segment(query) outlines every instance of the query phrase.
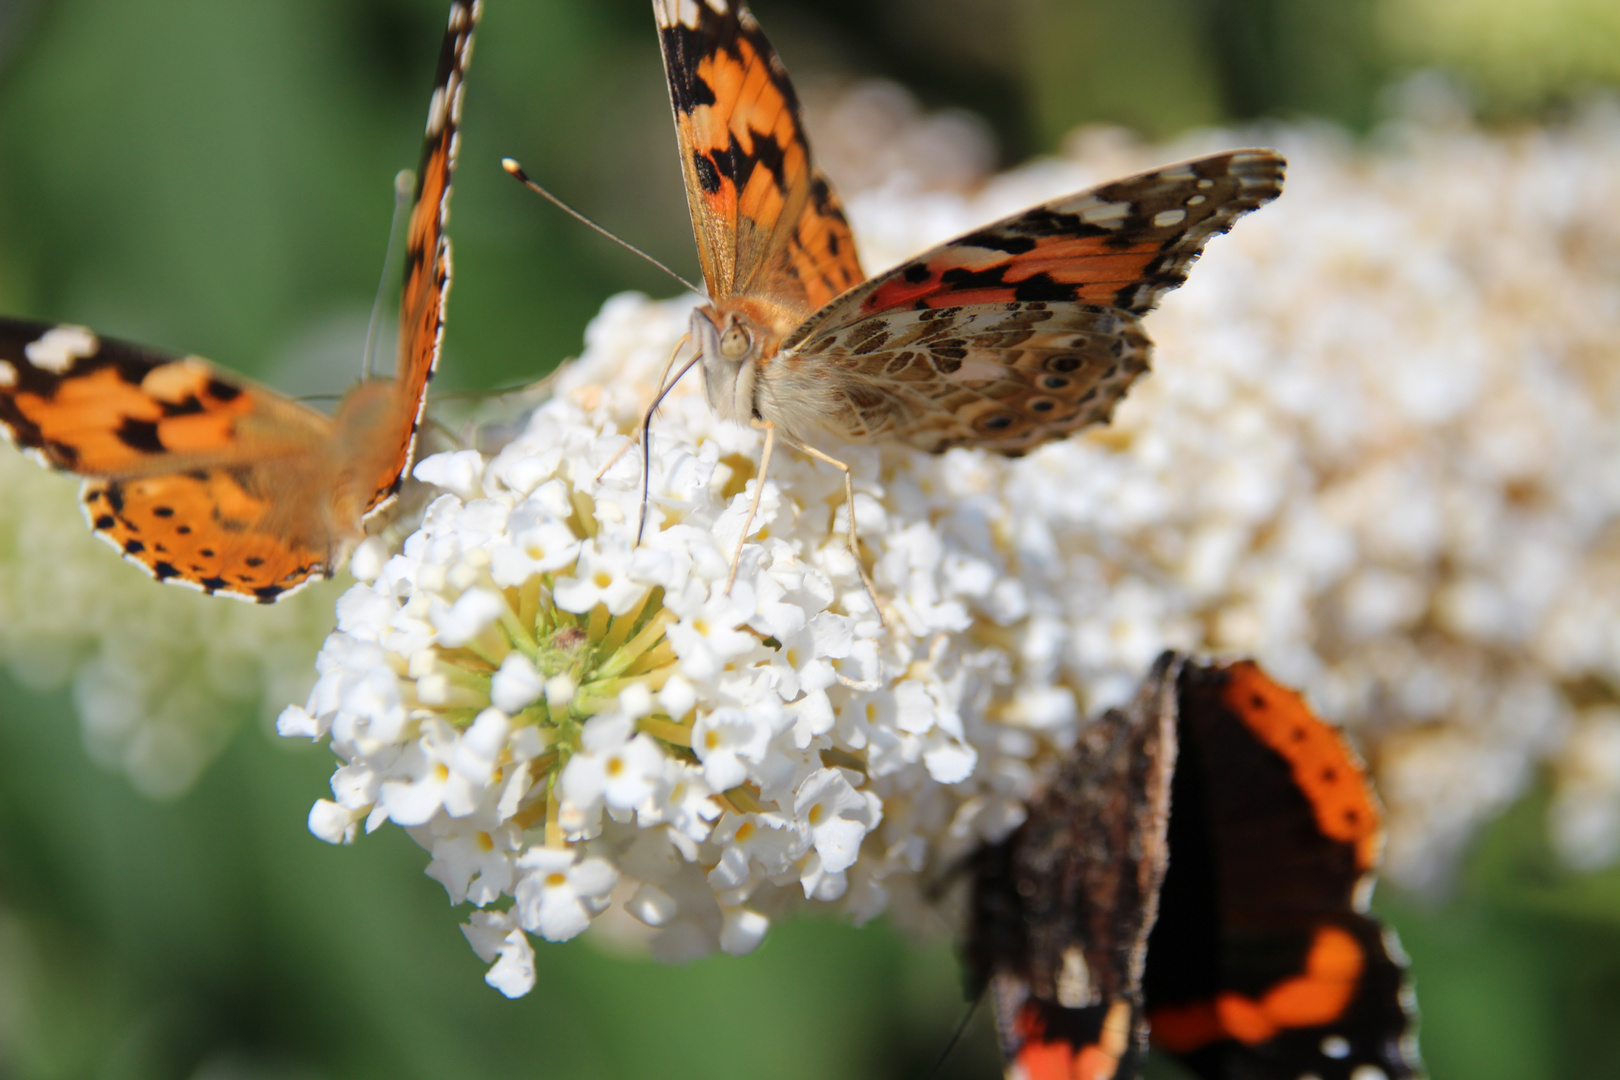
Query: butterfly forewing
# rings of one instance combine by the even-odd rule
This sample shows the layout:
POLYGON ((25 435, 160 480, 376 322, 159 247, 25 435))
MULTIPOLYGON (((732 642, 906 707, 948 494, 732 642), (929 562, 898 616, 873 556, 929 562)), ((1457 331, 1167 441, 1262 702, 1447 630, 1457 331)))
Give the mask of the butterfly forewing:
POLYGON ((1407 1080, 1422 1075, 1401 954, 1392 934, 1364 910, 1383 837, 1378 806, 1361 764, 1337 731, 1317 717, 1299 694, 1277 683, 1255 664, 1246 661, 1223 666, 1184 665, 1179 682, 1179 758, 1173 786, 1169 868, 1161 895, 1159 919, 1150 938, 1143 987, 1155 1043, 1207 1080, 1243 1077, 1258 1080, 1407 1080))
POLYGON ((404 282, 401 300, 397 375, 407 408, 402 410, 392 431, 383 436, 400 451, 386 460, 383 474, 375 480, 365 510, 368 515, 383 506, 395 493, 414 456, 416 436, 426 402, 426 387, 436 368, 442 348, 443 328, 451 274, 450 243, 447 232, 453 172, 459 147, 459 130, 466 69, 471 57, 473 33, 482 7, 481 0, 453 4, 438 64, 407 234, 404 282))
POLYGON ((1103 304, 1141 316, 1153 308, 1165 293, 1179 286, 1209 239, 1280 193, 1284 170, 1282 157, 1269 150, 1253 149, 1222 153, 1127 178, 1043 204, 984 227, 916 257, 843 296, 812 320, 816 325, 847 322, 864 315, 898 309, 941 308, 981 303, 1030 301, 1103 304))
POLYGON ((742 6, 718 0, 654 0, 697 247, 710 298, 718 303, 739 295, 753 295, 800 319, 863 278, 840 202, 825 178, 812 166, 795 92, 778 57, 751 14, 742 6))

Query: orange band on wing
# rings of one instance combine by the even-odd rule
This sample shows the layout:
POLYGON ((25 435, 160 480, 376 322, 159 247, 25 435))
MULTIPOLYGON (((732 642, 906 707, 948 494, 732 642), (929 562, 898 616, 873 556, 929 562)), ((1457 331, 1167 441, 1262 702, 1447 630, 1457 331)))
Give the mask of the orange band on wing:
POLYGON ((1077 1046, 1066 1038, 1048 1038, 1046 1021, 1038 1007, 1030 1005, 1023 1008, 1015 1021, 1016 1032, 1022 1041, 1014 1058, 1021 1080, 1114 1080, 1133 1036, 1131 1006, 1126 1000, 1114 1000, 1105 1015, 1096 1042, 1077 1046))
POLYGON ((1355 845, 1358 868, 1371 871, 1377 864, 1381 839, 1379 816, 1362 769, 1337 731, 1319 719, 1300 694, 1274 682, 1251 660, 1230 665, 1222 701, 1269 747, 1289 761, 1295 781, 1311 802, 1320 830, 1330 838, 1355 845))
POLYGON ((1337 926, 1328 926, 1318 930, 1308 955, 1303 975, 1283 980, 1257 999, 1230 992, 1218 994, 1215 1000, 1156 1009, 1149 1015, 1154 1040, 1172 1053, 1185 1054, 1225 1038, 1254 1046, 1276 1037, 1284 1029, 1320 1026, 1338 1019, 1353 999, 1367 957, 1355 937, 1337 926))

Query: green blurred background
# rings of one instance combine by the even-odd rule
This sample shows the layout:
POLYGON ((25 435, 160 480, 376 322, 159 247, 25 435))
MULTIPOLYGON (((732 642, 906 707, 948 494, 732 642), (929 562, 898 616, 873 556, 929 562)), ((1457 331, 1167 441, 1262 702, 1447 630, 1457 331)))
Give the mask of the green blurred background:
MULTIPOLYGON (((184 799, 155 805, 87 762, 67 692, 42 697, 0 677, 0 1078, 679 1077, 924 1077, 962 1008, 950 946, 915 947, 886 930, 807 921, 778 926, 756 955, 666 969, 583 942, 540 948, 537 990, 513 1003, 488 988, 439 886, 420 873, 427 857, 394 828, 342 850, 310 838, 303 818, 331 772, 325 748, 293 750, 250 728, 184 799)), ((300 392, 339 391, 352 379, 389 227, 391 176, 414 159, 446 3, 435 0, 0 0, 0 311, 84 323, 120 336, 200 353, 300 392)), ((1053 148, 1078 123, 1108 119, 1163 137, 1191 125, 1265 117, 1322 117, 1365 131, 1379 118, 1383 89, 1409 68, 1441 65, 1456 74, 1491 123, 1540 119, 1591 88, 1620 83, 1620 5, 1611 0, 859 0, 759 0, 754 7, 801 83, 818 74, 882 74, 908 85, 927 105, 968 107, 991 122, 1004 165, 1053 148)), ((629 287, 669 294, 661 277, 521 191, 496 165, 510 153, 568 200, 688 274, 696 274, 651 18, 644 0, 490 0, 471 77, 453 227, 457 273, 442 386, 486 387, 530 380, 579 347, 583 327, 606 296, 629 287)), ((1443 907, 1384 891, 1380 907, 1402 932, 1422 994, 1424 1052, 1438 1080, 1620 1077, 1620 872, 1570 875, 1546 853, 1539 795, 1490 828, 1443 907)), ((989 1026, 981 1015, 940 1076, 985 1077, 999 1073, 989 1026)))

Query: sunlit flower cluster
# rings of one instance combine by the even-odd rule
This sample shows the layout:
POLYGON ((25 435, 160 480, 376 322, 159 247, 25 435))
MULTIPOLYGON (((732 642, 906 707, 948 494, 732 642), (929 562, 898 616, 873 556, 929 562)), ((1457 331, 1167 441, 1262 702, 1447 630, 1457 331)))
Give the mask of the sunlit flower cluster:
MULTIPOLYGON (((961 714, 966 694, 984 680, 968 672, 966 630, 981 616, 1010 627, 1028 612, 1022 587, 997 560, 945 543, 930 514, 953 513, 954 493, 907 475, 908 454, 886 468, 894 486, 866 483, 857 508, 886 612, 879 618, 845 542, 841 475, 828 466, 784 458, 773 466, 733 584, 727 577, 757 479, 758 434, 716 422, 699 395, 680 393, 655 427, 648 513, 640 545, 641 461, 627 437, 691 304, 618 298, 592 326, 587 350, 522 434, 491 458, 468 450, 427 459, 416 474, 444 491, 397 555, 364 548, 353 569, 368 582, 344 595, 308 706, 283 714, 284 734, 329 737, 344 764, 310 821, 318 836, 341 842, 388 819, 407 828, 434 856, 428 873, 480 910, 466 929, 474 947, 494 963, 490 981, 509 994, 528 989, 533 961, 523 932, 558 941, 579 934, 616 894, 630 914, 657 931, 652 948, 669 959, 750 950, 783 906, 811 899, 869 918, 886 906, 885 878, 921 870, 930 842, 904 819, 861 853, 899 791, 942 814, 959 813, 964 841, 990 807, 1010 821, 1029 778, 1021 771, 967 813, 939 793, 972 777, 979 759, 961 714)), ((1073 696, 1059 690, 1061 700, 1025 710, 1033 730, 1073 728, 1073 696)), ((863 472, 879 477, 879 457, 867 456, 863 472)))

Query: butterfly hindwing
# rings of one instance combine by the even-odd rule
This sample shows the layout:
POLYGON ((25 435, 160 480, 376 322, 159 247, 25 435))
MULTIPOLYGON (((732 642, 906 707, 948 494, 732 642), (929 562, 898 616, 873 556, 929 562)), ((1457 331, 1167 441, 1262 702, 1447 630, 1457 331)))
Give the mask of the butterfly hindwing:
POLYGON ((1126 1080, 1136 1075, 1146 1046, 1140 987, 1146 945, 1167 860, 1166 833, 1174 758, 1174 665, 1168 658, 1157 667, 1134 702, 1089 725, 1056 777, 1030 806, 1026 823, 1006 841, 981 851, 976 867, 970 935, 966 951, 971 981, 990 988, 1009 1075, 1032 1080, 1126 1080))
MULTIPOLYGON (((312 578, 330 575, 333 534, 321 518, 304 515, 289 518, 284 510, 286 492, 314 489, 316 477, 289 476, 266 460, 251 465, 210 467, 146 477, 86 481, 81 497, 87 519, 98 534, 160 581, 180 581, 203 590, 269 602, 312 578)), ((296 468, 301 458, 279 464, 296 468)))
POLYGON ((1269 151, 1247 149, 1191 161, 1050 202, 947 243, 855 288, 822 309, 783 342, 780 355, 761 369, 758 395, 791 421, 793 403, 815 402, 805 413, 831 434, 850 441, 894 440, 931 452, 972 445, 1014 455, 1110 417, 1117 402, 1149 365, 1151 345, 1138 320, 1181 281, 1209 238, 1280 191, 1282 161, 1269 151))
POLYGON ((1111 307, 1014 301, 954 308, 889 310, 787 347, 760 391, 766 396, 795 374, 808 385, 798 393, 835 399, 818 406, 824 425, 845 441, 898 441, 933 453, 959 446, 989 445, 1000 452, 1014 455, 1091 424, 1108 421, 1117 402, 1147 367, 1151 346, 1136 317, 1111 307))
POLYGON ((82 327, 0 318, 0 424, 13 441, 48 465, 86 477, 81 501, 93 530, 158 579, 259 602, 278 600, 308 581, 329 576, 363 534, 362 519, 392 497, 410 463, 429 380, 439 353, 450 268, 446 223, 464 74, 480 5, 454 2, 441 53, 409 228, 397 379, 367 380, 348 392, 332 418, 195 357, 177 356, 106 338, 82 327))

